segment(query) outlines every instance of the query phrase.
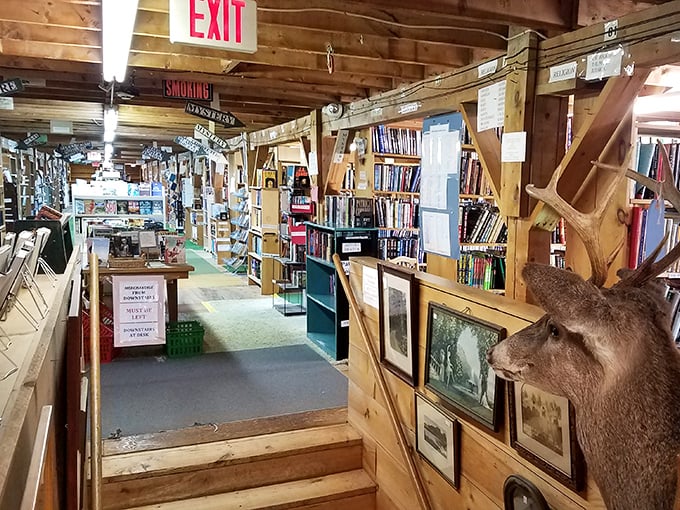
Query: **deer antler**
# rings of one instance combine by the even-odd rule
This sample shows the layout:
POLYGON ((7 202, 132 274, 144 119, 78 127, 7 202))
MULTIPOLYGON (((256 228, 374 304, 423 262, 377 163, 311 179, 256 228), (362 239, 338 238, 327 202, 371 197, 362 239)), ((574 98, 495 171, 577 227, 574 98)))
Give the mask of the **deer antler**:
POLYGON ((543 202, 554 209, 558 213, 572 226, 581 239, 589 257, 591 265, 591 280, 594 285, 601 287, 607 279, 608 268, 612 257, 605 257, 600 238, 600 229, 605 211, 616 189, 625 175, 620 167, 606 167, 617 171, 617 175, 609 184, 604 194, 604 199, 600 201, 593 211, 589 213, 583 213, 575 209, 557 193, 557 183, 562 173, 560 167, 558 167, 545 188, 537 188, 530 184, 526 186, 527 193, 532 197, 543 202))
MULTIPOLYGON (((680 192, 672 182, 672 170, 668 153, 662 142, 657 139, 657 145, 662 158, 663 166, 667 172, 663 181, 658 181, 643 175, 629 168, 618 167, 598 162, 592 162, 596 167, 618 171, 625 170, 625 175, 651 189, 658 195, 671 203, 676 210, 680 211, 680 192)), ((671 250, 658 262, 654 262, 666 241, 668 236, 666 235, 650 256, 643 261, 638 268, 620 281, 616 286, 641 286, 664 271, 680 257, 680 243, 671 250)))

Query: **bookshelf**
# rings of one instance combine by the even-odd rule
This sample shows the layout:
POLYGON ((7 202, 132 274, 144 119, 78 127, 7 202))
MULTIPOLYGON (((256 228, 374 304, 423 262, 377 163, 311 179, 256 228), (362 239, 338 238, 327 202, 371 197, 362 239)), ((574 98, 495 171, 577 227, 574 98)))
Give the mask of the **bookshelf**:
POLYGON ((375 200, 375 217, 378 240, 378 258, 389 259, 399 256, 407 256, 423 262, 425 257, 420 248, 419 237, 419 212, 421 135, 421 124, 417 120, 406 123, 373 126, 370 131, 371 147, 368 158, 372 172, 372 193, 375 200))
POLYGON ((231 193, 228 207, 230 228, 230 233, 229 237, 231 246, 230 256, 225 260, 224 265, 230 273, 246 273, 247 267, 248 241, 250 222, 250 212, 248 202, 249 195, 245 187, 241 187, 235 192, 231 193))
POLYGON ((280 227, 279 220, 279 188, 250 187, 250 229, 248 237, 248 283, 260 286, 262 295, 271 295, 274 291, 273 281, 275 278, 274 259, 279 256, 279 241, 278 232, 280 227))
MULTIPOLYGON (((307 336, 334 359, 338 360, 348 358, 349 306, 348 300, 337 277, 336 269, 332 262, 332 255, 336 252, 345 263, 352 256, 375 256, 377 245, 377 230, 373 228, 355 228, 326 226, 314 223, 306 223, 307 259, 306 263, 307 275, 306 283, 307 303, 307 336)), ((348 261, 344 272, 349 273, 348 261)))
POLYGON ((231 225, 230 220, 218 218, 210 218, 211 252, 218 265, 223 265, 230 258, 231 246, 231 241, 230 237, 231 233, 231 225))

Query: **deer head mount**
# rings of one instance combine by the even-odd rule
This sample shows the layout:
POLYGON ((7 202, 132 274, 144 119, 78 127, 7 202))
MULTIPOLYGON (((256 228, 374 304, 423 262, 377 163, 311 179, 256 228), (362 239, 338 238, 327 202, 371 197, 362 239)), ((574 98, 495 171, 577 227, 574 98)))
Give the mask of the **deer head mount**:
MULTIPOLYGON (((663 286, 653 280, 680 256, 680 244, 655 263, 663 242, 636 271, 621 271, 622 280, 610 288, 603 288, 610 261, 604 255, 599 237, 600 224, 608 199, 588 215, 574 209, 556 193, 559 170, 544 190, 527 185, 527 192, 559 212, 582 239, 591 263, 592 275, 589 281, 574 273, 544 265, 528 264, 522 273, 529 289, 546 313, 540 320, 497 344, 487 354, 490 364, 499 376, 511 381, 530 384, 549 392, 570 398, 576 412, 577 435, 589 468, 609 510, 672 510, 677 482, 676 459, 680 451, 680 355, 670 332, 670 308, 663 295, 663 286)), ((658 191, 680 211, 680 194, 667 179, 661 183, 650 179, 644 184, 658 191)), ((637 172, 595 163, 599 166, 617 170, 617 176, 605 191, 609 198, 626 175, 639 181, 637 172)), ((668 156, 663 145, 658 145, 669 176, 668 156)))

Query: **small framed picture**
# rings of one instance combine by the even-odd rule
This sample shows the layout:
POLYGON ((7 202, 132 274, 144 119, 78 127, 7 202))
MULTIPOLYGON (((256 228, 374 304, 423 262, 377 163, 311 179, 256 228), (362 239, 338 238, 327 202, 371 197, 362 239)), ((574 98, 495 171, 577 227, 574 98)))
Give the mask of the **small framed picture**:
POLYGON ((456 419, 446 415, 429 400, 417 392, 415 399, 416 409, 416 450, 420 456, 441 474, 454 488, 458 489, 459 485, 460 457, 460 424, 456 419))
POLYGON ((380 342, 380 356, 382 364, 412 386, 415 386, 418 362, 417 309, 416 281, 414 272, 407 269, 398 269, 394 267, 378 263, 380 342))
POLYGON ((503 415, 503 381, 495 375, 486 358, 486 351, 506 336, 506 329, 439 304, 429 303, 427 333, 425 375, 425 386, 441 398, 443 404, 453 407, 454 412, 461 412, 475 424, 497 432, 503 415))
POLYGON ((574 410, 568 399, 550 394, 528 384, 515 382, 508 384, 511 446, 522 456, 566 486, 577 491, 583 488, 585 480, 585 462, 576 438, 574 410))
POLYGON ((549 505, 540 491, 535 485, 528 480, 518 475, 511 475, 506 480, 504 484, 504 510, 550 510, 549 505))

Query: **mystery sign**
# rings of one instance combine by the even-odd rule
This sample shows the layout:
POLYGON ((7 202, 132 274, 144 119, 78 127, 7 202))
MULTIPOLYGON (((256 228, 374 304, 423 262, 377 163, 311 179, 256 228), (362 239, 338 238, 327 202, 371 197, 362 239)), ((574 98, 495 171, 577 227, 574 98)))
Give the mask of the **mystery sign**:
POLYGON ((242 122, 229 112, 223 112, 189 101, 188 101, 185 107, 185 112, 205 119, 211 121, 213 121, 228 128, 241 127, 245 126, 242 122))
POLYGON ((24 90, 24 86, 22 80, 18 78, 13 79, 0 82, 0 97, 5 96, 9 96, 15 94, 24 90))

